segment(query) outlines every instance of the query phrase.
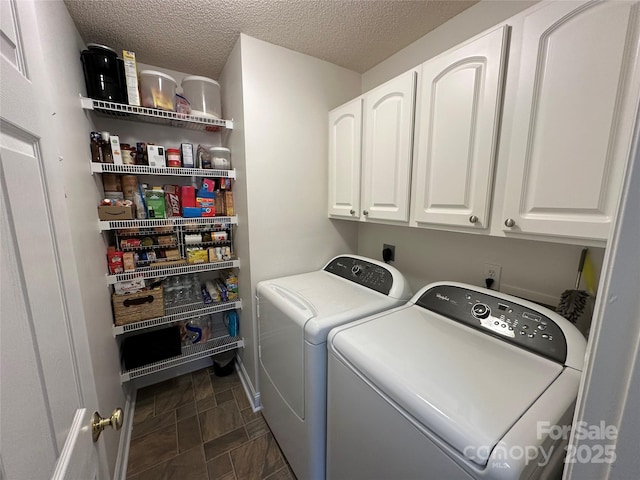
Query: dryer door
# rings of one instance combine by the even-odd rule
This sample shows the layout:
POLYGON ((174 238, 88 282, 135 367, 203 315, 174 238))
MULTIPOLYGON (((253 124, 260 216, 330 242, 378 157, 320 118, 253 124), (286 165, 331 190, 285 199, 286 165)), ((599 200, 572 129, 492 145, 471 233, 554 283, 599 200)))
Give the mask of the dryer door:
MULTIPOLYGON (((282 398, 301 420, 305 415, 304 408, 304 327, 307 321, 317 315, 316 310, 313 305, 292 291, 277 285, 267 283, 259 286, 258 291, 259 358, 262 369, 266 376, 262 381, 269 381, 278 392, 282 398)), ((270 399, 266 397, 261 399, 265 409, 269 408, 270 399)))

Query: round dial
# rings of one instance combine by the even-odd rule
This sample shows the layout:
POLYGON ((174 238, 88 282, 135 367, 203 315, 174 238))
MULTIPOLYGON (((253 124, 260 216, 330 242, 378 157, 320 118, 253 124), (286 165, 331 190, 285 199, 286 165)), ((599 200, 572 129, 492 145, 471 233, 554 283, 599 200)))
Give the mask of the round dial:
POLYGON ((357 276, 358 275, 361 273, 362 269, 363 268, 359 265, 354 265, 351 270, 352 274, 357 276))
POLYGON ((472 313, 476 318, 483 319, 487 318, 490 314, 490 309, 486 304, 482 303, 477 303, 473 305, 472 309, 472 313))

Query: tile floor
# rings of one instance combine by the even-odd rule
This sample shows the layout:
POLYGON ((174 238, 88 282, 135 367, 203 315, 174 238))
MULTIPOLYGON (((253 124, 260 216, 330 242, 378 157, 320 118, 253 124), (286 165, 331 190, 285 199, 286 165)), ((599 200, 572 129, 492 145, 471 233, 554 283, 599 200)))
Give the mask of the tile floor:
POLYGON ((138 390, 134 415, 127 473, 127 480, 296 480, 261 414, 253 413, 236 371, 227 377, 216 377, 211 369, 207 368, 138 390))

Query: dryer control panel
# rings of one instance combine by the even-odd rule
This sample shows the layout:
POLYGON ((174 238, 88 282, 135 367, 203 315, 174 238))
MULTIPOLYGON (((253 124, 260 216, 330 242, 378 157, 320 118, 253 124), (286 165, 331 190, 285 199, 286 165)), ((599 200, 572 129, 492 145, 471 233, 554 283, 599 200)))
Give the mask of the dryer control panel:
POLYGON ((324 269, 324 270, 356 283, 363 286, 387 295, 389 294, 393 285, 393 276, 391 272, 382 266, 361 259, 344 256, 333 259, 324 269))
POLYGON ((474 290, 450 285, 438 285, 424 292, 417 301, 417 305, 454 320, 480 330, 538 354, 564 364, 567 354, 567 346, 565 337, 559 326, 549 317, 537 311, 514 302, 474 290))

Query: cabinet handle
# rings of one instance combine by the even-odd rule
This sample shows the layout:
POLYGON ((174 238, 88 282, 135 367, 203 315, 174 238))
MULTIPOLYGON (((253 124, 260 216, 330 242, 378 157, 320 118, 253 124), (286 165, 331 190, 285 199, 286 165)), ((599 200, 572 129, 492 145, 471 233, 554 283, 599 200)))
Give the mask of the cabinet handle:
POLYGON ((476 215, 471 215, 469 218, 469 222, 473 224, 477 223, 479 219, 478 218, 476 215))
POLYGON ((351 215, 354 215, 355 214, 355 210, 351 209, 350 212, 351 215))
POLYGON ((506 227, 508 227, 510 228, 515 226, 516 224, 515 220, 511 219, 513 218, 507 218, 504 223, 506 227))
POLYGON ((363 210, 363 215, 368 216, 369 212, 367 210, 363 210))

